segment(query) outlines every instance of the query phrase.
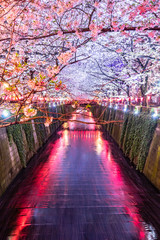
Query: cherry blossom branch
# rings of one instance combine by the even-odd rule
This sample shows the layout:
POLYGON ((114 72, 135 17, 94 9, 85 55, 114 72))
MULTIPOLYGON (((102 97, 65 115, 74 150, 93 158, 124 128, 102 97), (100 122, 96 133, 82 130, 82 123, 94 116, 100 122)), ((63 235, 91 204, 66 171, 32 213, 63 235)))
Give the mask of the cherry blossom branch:
MULTIPOLYGON (((159 26, 151 27, 147 27, 145 28, 139 26, 137 27, 124 27, 123 31, 127 32, 130 31, 140 31, 141 29, 141 27, 143 31, 160 31, 160 27, 159 26)), ((21 41, 26 40, 33 41, 31 40, 43 39, 59 35, 57 30, 52 33, 44 35, 37 36, 31 37, 21 37, 17 40, 21 41)), ((110 32, 122 32, 122 30, 120 29, 116 29, 116 31, 113 29, 115 28, 102 28, 100 32, 99 31, 99 35, 105 33, 110 32)), ((76 30, 63 30, 63 35, 74 34, 78 31, 76 30)), ((90 32, 90 29, 88 28, 80 28, 82 29, 78 29, 80 33, 83 33, 90 32)), ((12 39, 8 37, 9 38, 4 38, 0 39, 0 42, 5 41, 9 41, 12 39)))

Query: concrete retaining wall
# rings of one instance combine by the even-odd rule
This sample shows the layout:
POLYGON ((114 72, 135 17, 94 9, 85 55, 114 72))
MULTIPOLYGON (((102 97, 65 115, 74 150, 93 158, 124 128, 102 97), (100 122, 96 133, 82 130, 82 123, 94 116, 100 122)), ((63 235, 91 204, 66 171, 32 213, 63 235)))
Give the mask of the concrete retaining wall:
MULTIPOLYGON (((9 185, 19 172, 24 166, 21 159, 20 158, 19 152, 15 143, 12 136, 9 139, 6 128, 0 128, 0 196, 1 196, 9 185)), ((24 151, 25 161, 25 165, 27 165, 28 161, 56 130, 63 122, 58 121, 54 121, 56 122, 52 124, 52 127, 44 127, 43 123, 43 127, 45 131, 45 137, 43 141, 39 141, 39 133, 37 136, 36 126, 33 120, 32 123, 32 132, 34 140, 34 147, 30 151, 30 147, 27 141, 25 132, 23 129, 21 125, 19 125, 22 135, 23 139, 22 144, 21 142, 24 151)), ((71 106, 59 106, 54 109, 54 111, 61 113, 65 113, 70 112, 72 111, 71 106)), ((54 116, 57 117, 58 115, 54 116)))
POLYGON ((150 146, 150 147, 147 159, 146 158, 146 163, 143 171, 146 177, 160 190, 160 122, 159 122, 155 131, 152 142, 150 146))

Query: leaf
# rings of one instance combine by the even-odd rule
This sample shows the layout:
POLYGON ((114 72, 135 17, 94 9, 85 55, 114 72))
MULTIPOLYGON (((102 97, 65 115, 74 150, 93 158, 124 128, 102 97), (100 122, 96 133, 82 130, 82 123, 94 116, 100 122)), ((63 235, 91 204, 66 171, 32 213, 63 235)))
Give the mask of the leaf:
POLYGON ((87 104, 85 108, 88 109, 86 108, 91 108, 91 105, 87 104))

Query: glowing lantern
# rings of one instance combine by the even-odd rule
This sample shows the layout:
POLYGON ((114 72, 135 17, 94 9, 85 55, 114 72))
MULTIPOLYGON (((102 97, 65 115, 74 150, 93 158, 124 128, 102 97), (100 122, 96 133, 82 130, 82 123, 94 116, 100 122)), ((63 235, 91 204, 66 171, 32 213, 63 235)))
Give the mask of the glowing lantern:
POLYGON ((6 118, 10 116, 10 112, 9 111, 5 109, 5 110, 2 111, 2 117, 6 118))

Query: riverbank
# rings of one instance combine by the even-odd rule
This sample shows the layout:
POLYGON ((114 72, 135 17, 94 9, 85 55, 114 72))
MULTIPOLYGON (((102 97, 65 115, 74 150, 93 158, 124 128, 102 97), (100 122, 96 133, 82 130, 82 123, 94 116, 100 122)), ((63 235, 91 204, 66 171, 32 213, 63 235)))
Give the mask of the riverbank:
POLYGON ((135 165, 137 170, 141 172, 151 181, 154 186, 160 190, 160 121, 152 117, 150 113, 145 112, 141 112, 136 114, 132 111, 125 111, 107 107, 99 105, 100 106, 93 106, 91 109, 95 118, 98 118, 99 120, 110 121, 114 120, 117 121, 121 120, 122 122, 113 123, 105 124, 103 125, 103 129, 109 133, 117 143, 122 150, 125 156, 129 158, 131 162, 135 165))

